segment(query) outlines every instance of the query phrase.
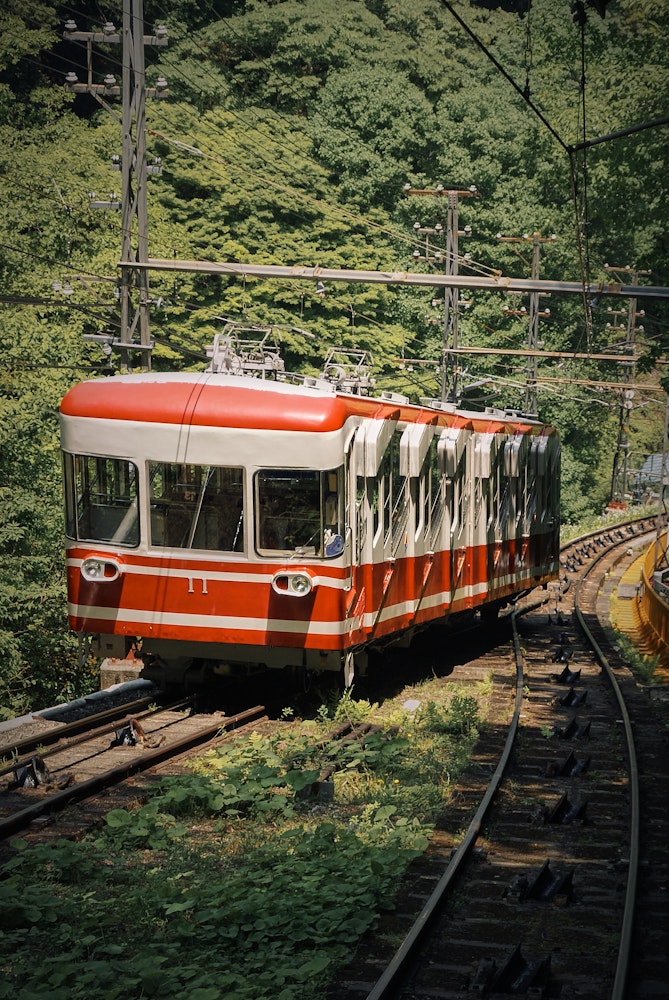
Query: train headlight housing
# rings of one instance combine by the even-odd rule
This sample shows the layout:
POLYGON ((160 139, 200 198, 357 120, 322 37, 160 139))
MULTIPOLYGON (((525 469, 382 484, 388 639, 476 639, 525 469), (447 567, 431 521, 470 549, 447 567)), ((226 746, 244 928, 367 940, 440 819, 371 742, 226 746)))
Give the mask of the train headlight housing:
POLYGON ((91 556, 82 561, 81 570, 82 575, 87 582, 113 582, 120 576, 121 570, 120 565, 113 559, 100 556, 91 556))
POLYGON ((305 571, 292 571, 290 572, 282 572, 275 575, 272 580, 272 588, 278 594, 286 596, 306 597, 311 592, 314 586, 314 582, 311 576, 305 571))

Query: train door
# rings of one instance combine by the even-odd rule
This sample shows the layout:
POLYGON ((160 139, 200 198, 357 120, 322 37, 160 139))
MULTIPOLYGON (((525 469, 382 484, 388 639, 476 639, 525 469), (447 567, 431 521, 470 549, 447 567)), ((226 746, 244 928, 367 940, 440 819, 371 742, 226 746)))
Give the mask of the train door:
POLYGON ((453 506, 452 493, 452 483, 448 480, 439 457, 439 448, 440 438, 435 434, 431 440, 428 452, 425 457, 421 479, 424 484, 423 493, 423 502, 424 506, 423 523, 424 545, 428 554, 435 554, 447 547, 442 541, 445 532, 449 534, 452 517, 453 506))
POLYGON ((355 589, 355 580, 356 570, 360 563, 359 556, 361 544, 361 525, 359 521, 354 458, 354 449, 357 428, 345 449, 344 466, 344 483, 343 487, 344 505, 344 539, 345 589, 348 594, 355 589))
POLYGON ((548 551, 547 555, 550 562, 552 571, 557 571, 559 564, 560 532, 561 467, 561 445, 557 435, 553 435, 549 438, 548 449, 548 460, 549 464, 547 476, 548 485, 546 503, 547 516, 548 520, 547 527, 547 532, 549 539, 548 551))
POLYGON ((345 685, 349 688, 353 683, 357 664, 363 671, 367 662, 360 664, 359 653, 357 663, 354 648, 363 636, 363 625, 366 608, 365 574, 364 561, 367 542, 367 527, 368 521, 364 476, 360 474, 361 449, 364 445, 364 429, 358 426, 346 448, 344 461, 344 618, 347 628, 342 666, 345 685))
POLYGON ((532 573, 537 578, 547 572, 552 572, 556 567, 558 538, 559 468, 559 447, 554 436, 542 434, 533 440, 530 455, 530 463, 533 476, 533 516, 531 524, 531 553, 532 573))
MULTIPOLYGON (((373 555, 374 562, 373 595, 374 616, 372 631, 379 627, 384 610, 389 604, 391 590, 398 587, 404 572, 403 558, 407 548, 407 526, 410 507, 409 500, 408 478, 402 474, 400 466, 400 445, 403 431, 396 427, 389 439, 380 462, 374 486, 375 508, 373 555)), ((397 628, 402 623, 394 622, 392 627, 397 628)))
POLYGON ((481 434, 477 446, 477 455, 482 487, 482 513, 486 520, 480 529, 485 531, 486 554, 485 563, 485 580, 488 599, 494 600, 503 586, 508 572, 508 549, 504 544, 504 537, 508 512, 508 481, 504 474, 503 462, 504 452, 503 447, 504 437, 494 433, 481 434))
POLYGON ((474 512, 473 573, 477 602, 487 600, 492 561, 491 554, 494 531, 491 521, 492 494, 491 487, 491 477, 494 461, 493 455, 494 441, 494 434, 487 432, 477 432, 474 441, 474 512))
POLYGON ((405 573, 404 592, 414 603, 413 612, 407 620, 407 626, 415 621, 428 588, 432 589, 432 577, 435 566, 433 534, 443 513, 440 488, 441 478, 438 463, 435 430, 437 419, 436 415, 424 423, 410 424, 405 430, 400 441, 400 473, 404 478, 405 488, 408 492, 408 503, 404 519, 406 524, 404 545, 405 553, 409 558, 405 573))
POLYGON ((471 428, 450 428, 440 437, 439 448, 446 480, 445 504, 451 511, 448 545, 450 556, 446 566, 445 588, 448 593, 447 603, 452 604, 464 600, 469 579, 472 536, 471 512, 473 497, 468 444, 471 438, 471 428))
POLYGON ((393 485, 397 496, 397 479, 399 472, 399 443, 393 446, 399 415, 399 409, 387 417, 367 420, 360 427, 353 443, 351 457, 351 474, 355 473, 355 498, 351 501, 355 515, 355 534, 353 554, 354 581, 346 612, 354 630, 359 630, 368 637, 377 625, 394 571, 394 561, 388 556, 397 533, 393 531, 393 485))
POLYGON ((508 484, 508 509, 506 534, 508 538, 509 554, 509 574, 513 582, 517 582, 522 578, 523 570, 527 563, 528 556, 529 540, 525 533, 524 515, 527 473, 527 458, 529 447, 529 435, 518 432, 504 445, 503 471, 505 480, 508 484))

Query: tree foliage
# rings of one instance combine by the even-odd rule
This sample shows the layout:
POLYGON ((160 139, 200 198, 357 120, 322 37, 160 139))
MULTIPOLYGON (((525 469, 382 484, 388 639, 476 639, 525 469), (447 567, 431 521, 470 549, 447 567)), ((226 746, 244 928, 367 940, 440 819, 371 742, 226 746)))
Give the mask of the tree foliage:
MULTIPOLYGON (((433 0, 278 0, 180 0, 168 6, 145 0, 146 31, 163 22, 171 35, 168 47, 146 49, 148 83, 165 74, 171 96, 146 108, 148 156, 162 158, 163 174, 149 178, 149 235, 151 256, 382 270, 428 269, 425 240, 413 230, 447 223, 444 197, 404 197, 402 188, 477 187, 478 195, 459 202, 460 224, 471 226, 472 237, 460 240, 461 273, 530 275, 531 245, 498 240, 537 232, 557 238, 540 250, 542 278, 610 282, 604 263, 644 272, 639 282, 668 286, 666 125, 642 129, 579 151, 578 143, 667 117, 667 1, 614 0, 602 19, 589 6, 583 27, 574 23, 567 0, 537 0, 531 5, 473 1, 449 6, 433 0)), ((0 516, 1 705, 14 707, 63 694, 79 669, 65 624, 57 405, 69 385, 89 373, 110 373, 97 347, 82 340, 86 333, 119 332, 120 315, 114 293, 121 240, 120 214, 90 209, 90 191, 104 199, 121 185, 110 159, 122 146, 119 103, 66 93, 62 83, 68 70, 86 79, 86 46, 62 39, 63 23, 73 16, 81 30, 99 30, 105 19, 121 24, 122 0, 71 6, 43 0, 30 6, 7 0, 0 15, 0 176, 9 195, 0 202, 0 274, 3 292, 1 389, 3 510, 0 516)), ((153 273, 151 277, 155 368, 199 367, 224 318, 281 325, 286 365, 317 373, 327 347, 364 347, 372 352, 378 385, 417 397, 439 395, 444 328, 442 292, 342 283, 320 290, 309 283, 153 273)), ((563 515, 571 521, 607 500, 620 408, 620 392, 585 384, 620 381, 619 365, 542 359, 540 413, 559 427, 564 445, 563 515)), ((601 298, 587 323, 582 296, 542 298, 541 340, 551 351, 601 352, 625 336, 606 308, 626 309, 626 302, 601 298)), ((476 291, 459 314, 460 344, 500 349, 525 347, 528 322, 516 313, 528 299, 476 291)), ((476 405, 523 406, 526 359, 496 354, 462 361, 461 385, 486 380, 476 405)), ((667 352, 669 310, 664 302, 643 300, 642 378, 657 385, 654 363, 667 352)), ((661 409, 639 396, 632 423, 632 447, 638 454, 661 449, 661 409)), ((121 73, 120 47, 102 44, 93 50, 94 78, 121 73)), ((432 238, 427 254, 445 250, 445 239, 432 238)))

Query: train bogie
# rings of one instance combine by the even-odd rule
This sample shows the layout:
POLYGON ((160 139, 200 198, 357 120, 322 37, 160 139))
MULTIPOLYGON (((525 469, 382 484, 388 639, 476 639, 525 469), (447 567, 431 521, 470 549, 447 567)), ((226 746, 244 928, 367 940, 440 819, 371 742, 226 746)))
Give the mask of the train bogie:
POLYGON ((376 399, 337 392, 330 386, 313 387, 225 375, 184 373, 179 375, 137 375, 85 382, 71 390, 60 407, 65 480, 68 589, 71 628, 94 637, 101 655, 120 656, 133 645, 147 662, 177 676, 196 662, 216 673, 286 668, 314 671, 345 670, 348 680, 369 649, 407 640, 417 631, 458 611, 501 607, 523 591, 556 575, 558 565, 559 443, 551 427, 505 412, 468 413, 436 403, 416 407, 400 397, 376 399))

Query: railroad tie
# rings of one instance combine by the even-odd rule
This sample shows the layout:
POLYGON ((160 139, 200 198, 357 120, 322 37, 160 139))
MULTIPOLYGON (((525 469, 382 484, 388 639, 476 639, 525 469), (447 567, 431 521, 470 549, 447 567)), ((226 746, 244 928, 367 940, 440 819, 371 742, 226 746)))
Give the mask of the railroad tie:
POLYGON ((556 777, 575 777, 586 772, 589 767, 591 758, 588 756, 578 759, 572 750, 569 754, 562 762, 549 762, 546 768, 546 775, 556 777))
POLYGON ((509 898, 522 902, 529 900, 544 902, 552 902, 558 895, 563 897, 566 904, 571 900, 574 869, 570 869, 566 871, 552 872, 550 865, 550 859, 546 859, 539 871, 531 878, 526 875, 519 876, 505 894, 509 898))
POLYGON ((577 821, 584 823, 586 822, 587 799, 584 799, 579 802, 572 802, 569 797, 568 793, 564 792, 558 801, 552 808, 544 807, 543 812, 544 822, 549 824, 560 825, 568 825, 577 821))
POLYGON ((490 993, 513 994, 528 993, 529 991, 538 996, 544 995, 550 983, 550 955, 538 960, 529 961, 522 955, 520 945, 518 945, 500 968, 494 960, 483 960, 479 965, 472 984, 472 991, 481 995, 490 993))

